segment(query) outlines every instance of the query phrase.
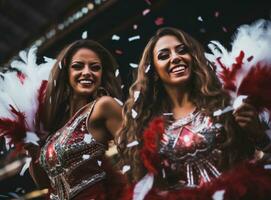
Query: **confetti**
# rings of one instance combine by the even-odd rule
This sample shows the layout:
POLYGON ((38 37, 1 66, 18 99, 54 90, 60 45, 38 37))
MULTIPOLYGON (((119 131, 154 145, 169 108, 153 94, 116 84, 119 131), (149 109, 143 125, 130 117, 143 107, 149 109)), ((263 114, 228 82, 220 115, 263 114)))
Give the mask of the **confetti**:
POLYGON ((124 165, 122 168, 122 173, 124 174, 132 168, 128 165, 124 165))
POLYGON ((223 200, 224 198, 224 196, 225 190, 220 190, 216 191, 212 196, 212 199, 215 200, 223 200))
POLYGON ((92 136, 89 134, 84 134, 84 142, 87 142, 85 143, 90 144, 92 139, 92 136))
POLYGON ((219 11, 216 11, 214 14, 214 15, 216 18, 219 17, 220 14, 219 11))
POLYGON ((21 170, 20 175, 21 176, 23 176, 25 172, 29 167, 32 159, 31 157, 27 157, 25 160, 25 163, 21 170))
POLYGON ((165 178, 166 178, 166 176, 164 168, 162 170, 162 177, 165 178))
POLYGON ((62 65, 61 60, 58 64, 59 69, 62 69, 62 65))
POLYGON ((98 165, 101 166, 102 165, 102 161, 98 160, 97 161, 98 165))
POLYGON ((271 169, 271 164, 266 164, 268 165, 264 165, 264 169, 271 169))
POLYGON ((133 68, 138 68, 138 64, 133 63, 129 63, 129 65, 133 68))
POLYGON ((115 77, 118 77, 119 73, 119 69, 116 69, 115 73, 115 77))
POLYGON ((124 53, 122 51, 117 49, 116 51, 115 49, 115 53, 119 55, 122 55, 124 53))
POLYGON ((164 116, 172 116, 174 114, 172 113, 163 113, 164 116))
POLYGON ((86 160, 90 158, 90 155, 89 154, 85 154, 82 156, 83 160, 86 160))
POLYGON ((135 119, 137 117, 137 113, 133 108, 132 110, 132 117, 135 119))
POLYGON ((201 16, 198 16, 197 20, 198 18, 198 21, 201 21, 202 23, 203 20, 201 16))
POLYGON ((158 26, 162 25, 163 23, 164 25, 164 18, 163 17, 159 17, 155 20, 155 24, 158 26))
POLYGON ((134 102, 136 102, 140 94, 140 91, 135 91, 134 94, 134 102))
POLYGON ((81 39, 87 39, 87 31, 85 31, 83 32, 81 37, 83 38, 81 39))
POLYGON ((101 4, 101 0, 95 0, 95 4, 101 4))
POLYGON ((128 149, 129 148, 137 145, 140 143, 138 141, 134 141, 126 145, 128 149))
POLYGON ((150 0, 145 0, 145 1, 147 4, 151 5, 151 4, 150 0))
POLYGON ((134 36, 133 36, 129 38, 128 39, 129 42, 140 39, 140 36, 138 35, 134 36))
POLYGON ((147 15, 150 11, 150 9, 146 9, 142 12, 143 16, 147 15))
POLYGON ((149 73, 148 72, 150 69, 151 64, 150 66, 150 64, 146 67, 145 72, 145 73, 149 73))
POLYGON ((112 40, 119 40, 121 38, 119 36, 114 34, 112 37, 112 40))
POLYGON ((89 10, 93 10, 94 8, 94 4, 92 3, 88 3, 87 6, 89 10))
POLYGON ((222 29, 224 32, 228 32, 227 28, 223 26, 222 29))
POLYGON ((122 89, 126 86, 122 84, 121 86, 121 90, 122 89))
POLYGON ((114 98, 117 102, 119 105, 123 106, 123 102, 116 98, 114 98))
POLYGON ((135 25, 134 23, 133 28, 135 31, 138 27, 138 25, 136 24, 135 25))

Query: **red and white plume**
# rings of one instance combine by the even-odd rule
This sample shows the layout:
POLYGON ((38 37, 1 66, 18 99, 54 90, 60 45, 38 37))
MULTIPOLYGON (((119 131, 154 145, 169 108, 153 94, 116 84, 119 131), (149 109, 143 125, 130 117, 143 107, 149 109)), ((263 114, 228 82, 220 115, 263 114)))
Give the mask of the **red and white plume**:
POLYGON ((6 72, 0 74, 0 137, 3 136, 16 146, 20 146, 25 142, 30 142, 37 143, 38 139, 37 135, 35 134, 37 126, 35 120, 37 113, 40 109, 42 97, 45 91, 47 82, 51 68, 55 62, 55 60, 48 58, 44 58, 45 62, 41 64, 36 64, 36 54, 37 48, 33 47, 26 51, 22 51, 18 54, 21 60, 16 60, 11 63, 11 68, 6 72))
MULTIPOLYGON (((208 46, 212 53, 206 53, 206 58, 216 67, 216 72, 224 87, 229 93, 236 104, 236 99, 243 99, 244 96, 248 96, 254 106, 259 110, 267 109, 271 112, 271 55, 270 51, 271 45, 271 21, 265 20, 259 20, 251 25, 243 25, 239 27, 233 39, 231 52, 229 51, 217 41, 211 41, 208 46)), ((231 108, 227 108, 227 110, 231 110, 231 108)))

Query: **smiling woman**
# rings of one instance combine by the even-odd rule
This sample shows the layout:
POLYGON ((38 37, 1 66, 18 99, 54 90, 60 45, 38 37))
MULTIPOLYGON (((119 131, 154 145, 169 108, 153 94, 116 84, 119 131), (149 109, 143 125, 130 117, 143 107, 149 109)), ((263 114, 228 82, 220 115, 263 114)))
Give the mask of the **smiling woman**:
POLYGON ((50 134, 41 146, 40 154, 36 155, 37 148, 26 147, 30 154, 36 162, 31 162, 31 174, 36 183, 41 187, 49 188, 50 194, 50 199, 107 199, 107 195, 119 200, 123 186, 120 175, 114 172, 110 168, 105 157, 105 152, 108 147, 108 142, 113 139, 122 122, 121 111, 121 106, 111 97, 121 98, 120 82, 114 75, 115 68, 117 65, 114 59, 106 49, 96 42, 88 40, 80 40, 71 44, 60 53, 55 64, 52 69, 44 99, 43 114, 41 117, 41 121, 44 126, 42 130, 50 134))

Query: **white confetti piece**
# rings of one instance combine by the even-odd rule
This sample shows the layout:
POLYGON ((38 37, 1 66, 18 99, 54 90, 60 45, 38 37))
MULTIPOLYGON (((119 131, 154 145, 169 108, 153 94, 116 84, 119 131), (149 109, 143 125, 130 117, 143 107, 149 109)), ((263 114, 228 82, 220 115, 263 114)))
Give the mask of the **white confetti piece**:
POLYGON ((135 146, 136 146, 140 143, 138 141, 134 141, 126 145, 128 149, 129 148, 135 146))
POLYGON ((132 110, 132 117, 135 119, 137 117, 137 113, 133 108, 132 110))
POLYGON ((97 161, 98 165, 101 166, 102 165, 102 161, 98 160, 97 161))
POLYGON ((115 73, 115 77, 118 77, 119 73, 119 69, 116 69, 115 73))
POLYGON ((112 40, 119 40, 121 38, 117 35, 115 34, 112 36, 112 40))
POLYGON ((202 23, 203 20, 201 16, 198 16, 197 20, 198 18, 198 21, 201 21, 202 23))
POLYGON ((121 85, 121 89, 123 89, 125 86, 126 85, 121 85))
POLYGON ((140 39, 140 37, 141 36, 137 35, 129 38, 128 39, 129 42, 140 39))
POLYGON ((133 28, 135 31, 138 27, 138 25, 136 24, 135 25, 134 23, 133 28))
POLYGON ((27 157, 25 160, 25 163, 21 170, 20 175, 21 176, 23 176, 25 172, 29 167, 32 159, 31 157, 27 157))
POLYGON ((223 200, 224 198, 224 196, 225 190, 220 190, 216 191, 212 196, 212 199, 215 200, 223 200))
POLYGON ((140 94, 140 91, 134 91, 134 102, 136 102, 140 94))
POLYGON ((85 154, 82 156, 83 160, 86 160, 90 158, 90 155, 89 154, 85 154))
POLYGON ((271 164, 266 164, 268 165, 264 165, 264 169, 269 169, 270 171, 271 167, 271 164))
POLYGON ((165 178, 166 178, 165 169, 163 167, 162 172, 162 177, 165 178))
POLYGON ((124 165, 122 168, 122 174, 124 174, 131 169, 130 165, 124 165))
POLYGON ((150 64, 146 67, 145 72, 146 73, 148 73, 150 69, 151 64, 150 66, 150 64))
POLYGON ((172 116, 174 114, 172 113, 163 113, 164 116, 172 116))
POLYGON ((129 63, 129 65, 133 68, 138 68, 138 64, 133 63, 129 63))
POLYGON ((92 139, 92 136, 89 134, 85 134, 84 137, 84 142, 87 142, 85 143, 90 144, 92 139))
POLYGON ((83 32, 81 37, 83 38, 81 39, 86 39, 87 37, 87 31, 85 31, 83 32))
POLYGON ((123 106, 123 102, 116 98, 114 98, 117 102, 119 105, 123 106))
POLYGON ((31 132, 26 132, 26 137, 24 138, 24 142, 27 143, 32 143, 38 146, 39 146, 38 141, 39 141, 39 137, 35 134, 37 133, 31 132))
POLYGON ((58 64, 59 69, 62 69, 62 65, 61 60, 58 64))
POLYGON ((150 9, 145 9, 142 13, 143 16, 147 15, 150 11, 150 9))

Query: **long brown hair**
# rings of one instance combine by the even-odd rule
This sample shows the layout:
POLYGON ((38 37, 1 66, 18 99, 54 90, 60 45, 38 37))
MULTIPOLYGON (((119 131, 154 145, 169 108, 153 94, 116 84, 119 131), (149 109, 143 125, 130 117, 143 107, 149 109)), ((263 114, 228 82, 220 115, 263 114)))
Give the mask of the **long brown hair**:
POLYGON ((90 40, 77 40, 69 45, 60 52, 57 58, 57 60, 51 71, 45 95, 44 108, 42 119, 43 124, 45 130, 51 133, 55 131, 61 127, 66 122, 68 118, 69 108, 69 99, 71 95, 72 90, 69 83, 68 75, 68 71, 69 67, 72 57, 79 49, 84 48, 90 49, 96 53, 100 59, 103 69, 101 87, 103 87, 108 94, 107 95, 121 99, 122 95, 121 94, 120 82, 119 78, 116 78, 114 74, 115 71, 118 66, 117 63, 113 57, 110 52, 97 42, 90 40))
MULTIPOLYGON (((165 112, 170 112, 170 102, 163 85, 161 81, 157 76, 155 72, 153 60, 153 50, 158 40, 165 35, 170 35, 174 36, 188 48, 189 53, 192 57, 192 77, 189 84, 190 90, 190 99, 196 106, 211 116, 211 113, 217 109, 223 107, 229 103, 229 97, 222 89, 222 87, 213 70, 204 56, 204 49, 200 43, 183 31, 173 28, 167 27, 158 30, 154 36, 150 40, 146 46, 139 64, 136 80, 129 90, 129 97, 124 106, 123 115, 124 113, 124 123, 119 135, 119 149, 123 157, 124 164, 131 165, 130 178, 135 181, 142 177, 145 171, 139 156, 139 151, 143 143, 133 148, 126 148, 127 143, 129 143, 135 140, 139 141, 141 140, 144 129, 153 118, 160 115, 165 112), (134 100, 134 91, 140 91, 140 95, 136 103, 134 100), (132 116, 132 109, 136 110, 137 114, 135 120, 132 116)), ((230 125, 235 121, 228 117, 224 119, 221 119, 226 126, 227 140, 224 145, 226 147, 235 143, 234 138, 236 137, 233 132, 237 128, 230 125)), ((235 158, 228 158, 231 160, 235 160, 235 158)))

